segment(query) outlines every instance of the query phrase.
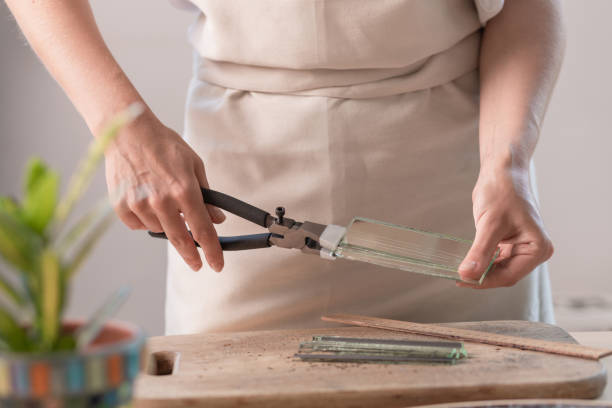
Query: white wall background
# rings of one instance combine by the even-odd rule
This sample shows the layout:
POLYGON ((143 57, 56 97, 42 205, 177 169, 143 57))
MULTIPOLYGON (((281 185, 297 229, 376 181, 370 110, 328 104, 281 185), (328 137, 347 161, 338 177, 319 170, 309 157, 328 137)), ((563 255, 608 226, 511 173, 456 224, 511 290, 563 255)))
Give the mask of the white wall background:
MULTIPOLYGON (((556 247, 556 253, 550 263, 559 323, 570 329, 612 328, 612 265, 612 159, 612 133, 609 126, 612 110, 609 100, 612 89, 612 26, 609 21, 612 14, 612 0, 565 0, 564 4, 568 31, 568 44, 565 62, 548 114, 536 156, 543 216, 556 247)), ((21 171, 28 156, 36 153, 68 175, 90 140, 88 130, 59 88, 49 76, 25 43, 3 2, 0 8, 0 192, 18 195, 21 171)), ((105 0, 92 2, 98 23, 113 53, 153 109, 167 125, 181 132, 184 101, 191 68, 191 52, 186 40, 186 28, 193 18, 191 14, 173 9, 165 0, 105 0)), ((162 334, 165 275, 165 244, 146 238, 142 232, 132 232, 117 222, 76 280, 69 310, 71 316, 87 316, 120 284, 130 284, 135 290, 118 317, 138 322, 151 334, 162 334)), ((101 171, 89 195, 92 201, 106 192, 101 171)))
POLYGON ((612 1, 606 0, 584 1, 564 0, 568 38, 566 58, 548 113, 536 157, 542 207, 545 222, 555 244, 556 252, 550 263, 553 290, 557 301, 557 319, 561 325, 578 328, 612 328, 612 159, 612 131, 610 125, 612 114, 610 95, 612 91, 612 49, 610 45, 612 26, 608 18, 612 12, 612 1))

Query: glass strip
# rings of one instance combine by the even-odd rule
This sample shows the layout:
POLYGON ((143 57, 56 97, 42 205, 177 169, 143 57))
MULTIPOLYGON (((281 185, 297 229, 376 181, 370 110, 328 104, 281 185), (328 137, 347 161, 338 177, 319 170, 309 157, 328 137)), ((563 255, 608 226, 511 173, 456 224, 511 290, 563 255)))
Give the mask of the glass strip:
POLYGON ((479 280, 474 281, 462 279, 457 271, 460 264, 471 247, 472 241, 443 234, 429 232, 360 217, 355 217, 349 225, 345 235, 334 254, 338 257, 375 264, 381 266, 437 277, 477 284, 481 284, 500 252, 496 253, 485 271, 479 280))

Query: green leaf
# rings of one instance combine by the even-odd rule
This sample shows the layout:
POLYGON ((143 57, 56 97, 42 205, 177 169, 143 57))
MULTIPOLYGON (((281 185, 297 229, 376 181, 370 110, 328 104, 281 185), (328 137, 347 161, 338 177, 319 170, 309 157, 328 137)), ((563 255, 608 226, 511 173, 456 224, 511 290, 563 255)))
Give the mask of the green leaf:
POLYGON ((70 261, 65 264, 64 271, 67 279, 71 278, 82 265, 92 250, 99 239, 109 227, 114 218, 112 212, 110 212, 91 229, 76 249, 70 261))
POLYGON ((86 156, 79 164, 76 172, 70 180, 67 192, 58 205, 56 216, 57 228, 61 228, 63 223, 65 222, 75 204, 86 190, 93 176, 94 172, 103 156, 105 150, 115 138, 123 127, 135 119, 143 112, 142 104, 136 103, 131 105, 113 118, 101 134, 90 146, 86 156))
POLYGON ((123 286, 112 294, 103 304, 100 308, 96 310, 87 323, 79 328, 76 333, 76 341, 79 349, 84 349, 94 341, 101 331, 106 322, 113 316, 114 316, 127 299, 131 291, 130 287, 123 286))
POLYGON ((25 185, 24 197, 22 205, 22 216, 27 225, 39 234, 42 234, 52 218, 56 208, 59 184, 59 177, 57 173, 48 169, 45 164, 38 159, 33 159, 29 162, 25 185))
POLYGON ((40 267, 41 277, 41 314, 40 329, 41 333, 42 349, 46 351, 51 350, 56 342, 59 335, 60 319, 61 315, 60 304, 61 295, 60 291, 61 285, 61 278, 60 263, 56 253, 47 249, 42 254, 40 267))
POLYGON ((32 157, 28 162, 26 166, 26 170, 23 189, 26 192, 30 191, 39 181, 41 177, 47 173, 48 169, 47 167, 41 159, 37 157, 32 157))
POLYGON ((81 216, 67 232, 66 234, 56 239, 53 243, 54 249, 55 247, 61 257, 70 250, 71 247, 90 229, 92 225, 97 225, 110 214, 113 210, 108 199, 105 197, 96 204, 93 209, 89 210, 85 215, 81 216))
POLYGON ((17 222, 21 221, 21 209, 19 205, 13 198, 9 197, 4 197, 0 197, 0 211, 1 211, 15 219, 17 222))
POLYGON ((15 303, 16 306, 23 306, 25 303, 25 299, 22 293, 21 293, 16 289, 0 274, 0 293, 4 293, 7 299, 8 299, 15 303))
POLYGON ((0 339, 9 347, 11 351, 27 351, 29 348, 29 344, 27 334, 25 329, 19 325, 14 317, 6 311, 0 308, 0 339))
POLYGON ((37 259, 42 248, 42 239, 28 227, 21 223, 10 214, 0 208, 0 254, 7 262, 23 272, 30 272, 34 271, 37 259))
POLYGON ((74 334, 70 334, 66 333, 67 334, 63 334, 59 337, 55 347, 54 346, 54 351, 71 351, 75 350, 77 345, 76 340, 74 334))

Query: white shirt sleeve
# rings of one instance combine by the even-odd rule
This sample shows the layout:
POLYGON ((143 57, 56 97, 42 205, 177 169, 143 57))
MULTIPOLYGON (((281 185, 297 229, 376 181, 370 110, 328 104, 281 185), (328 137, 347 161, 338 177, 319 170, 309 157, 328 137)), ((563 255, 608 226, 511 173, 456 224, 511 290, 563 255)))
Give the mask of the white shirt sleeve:
POLYGON ((479 18, 482 25, 486 25, 487 21, 489 20, 499 13, 502 9, 504 4, 504 0, 475 0, 475 5, 477 9, 479 18))

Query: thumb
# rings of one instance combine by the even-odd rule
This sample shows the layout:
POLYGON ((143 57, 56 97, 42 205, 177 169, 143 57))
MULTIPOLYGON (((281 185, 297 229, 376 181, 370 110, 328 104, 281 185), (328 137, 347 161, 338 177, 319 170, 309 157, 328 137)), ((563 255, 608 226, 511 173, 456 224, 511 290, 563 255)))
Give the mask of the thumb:
POLYGON ((479 221, 476 226, 476 234, 475 239, 470 249, 457 270, 462 279, 466 281, 478 281, 481 277, 489 265, 497 249, 499 243, 503 238, 504 231, 499 220, 489 217, 485 214, 479 221))
MULTIPOLYGON (((221 224, 226 218, 225 214, 218 208, 214 206, 206 204, 206 207, 212 222, 215 224, 221 224)), ((203 163, 200 160, 195 167, 195 174, 200 186, 209 189, 209 184, 207 180, 203 163)))

